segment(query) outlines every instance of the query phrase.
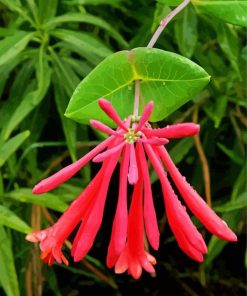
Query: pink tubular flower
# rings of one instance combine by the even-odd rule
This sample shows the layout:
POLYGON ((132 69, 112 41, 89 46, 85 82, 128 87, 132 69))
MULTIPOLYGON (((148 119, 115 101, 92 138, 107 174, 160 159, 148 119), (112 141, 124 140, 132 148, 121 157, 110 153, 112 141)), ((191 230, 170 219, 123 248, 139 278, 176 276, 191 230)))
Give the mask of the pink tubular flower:
POLYGON ((93 149, 87 154, 77 161, 36 185, 33 190, 33 194, 40 194, 52 190, 75 175, 83 166, 91 160, 103 163, 98 173, 53 226, 27 235, 26 239, 32 242, 40 242, 41 259, 51 266, 55 259, 58 263, 69 264, 62 252, 62 247, 64 242, 78 225, 79 227, 72 245, 72 255, 75 261, 82 260, 91 248, 101 224, 109 185, 111 177, 120 158, 119 188, 118 199, 107 256, 107 265, 110 269, 115 266, 115 273, 121 273, 128 271, 136 280, 140 277, 143 269, 150 273, 154 272, 155 258, 145 251, 144 236, 155 251, 159 248, 159 231, 152 194, 151 184, 146 156, 147 155, 160 180, 163 193, 164 201, 168 222, 181 249, 190 257, 199 262, 203 262, 203 255, 207 253, 207 248, 202 236, 193 224, 186 211, 186 207, 182 205, 172 188, 162 164, 163 163, 187 206, 208 230, 220 238, 230 241, 236 241, 237 237, 187 182, 177 169, 164 146, 172 138, 179 138, 196 135, 200 129, 199 125, 192 123, 185 123, 177 124, 158 129, 152 129, 148 121, 154 106, 152 101, 147 104, 140 119, 130 116, 123 122, 110 103, 104 99, 99 99, 99 106, 119 127, 115 130, 96 120, 90 120, 91 126, 111 136, 93 149), (132 198, 128 211, 127 193, 128 183, 134 186, 132 198))

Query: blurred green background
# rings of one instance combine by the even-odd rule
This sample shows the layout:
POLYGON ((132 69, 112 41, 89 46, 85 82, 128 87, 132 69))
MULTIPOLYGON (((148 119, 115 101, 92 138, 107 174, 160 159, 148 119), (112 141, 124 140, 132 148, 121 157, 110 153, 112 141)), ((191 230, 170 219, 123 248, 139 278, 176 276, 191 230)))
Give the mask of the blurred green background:
MULTIPOLYGON (((240 241, 231 244, 220 240, 208 233, 195 221, 205 237, 209 250, 204 263, 200 265, 187 258, 179 248, 166 222, 160 185, 153 174, 153 192, 161 233, 161 244, 158 252, 153 252, 157 259, 156 275, 151 276, 145 273, 138 282, 125 275, 116 275, 105 267, 105 261, 117 196, 118 170, 114 174, 102 226, 94 246, 85 260, 67 267, 63 265, 46 266, 39 260, 39 248, 25 241, 25 233, 46 227, 55 221, 99 169, 97 165, 88 165, 74 178, 51 193, 35 196, 30 193, 33 185, 82 155, 101 140, 101 136, 87 126, 82 126, 64 117, 64 112, 71 96, 78 83, 101 61, 110 54, 123 49, 146 46, 158 24, 171 11, 172 5, 182 1, 103 0, 0 0, 0 239, 0 295, 14 296, 65 295, 72 296, 103 292, 109 295, 130 295, 137 293, 144 295, 246 295, 245 271, 246 263, 245 248, 246 200, 246 152, 247 135, 246 64, 247 60, 246 29, 226 23, 206 14, 199 14, 191 4, 169 24, 157 42, 156 47, 177 53, 189 58, 204 68, 212 77, 210 84, 197 96, 159 124, 197 120, 201 125, 200 139, 187 138, 170 143, 167 148, 180 170, 201 195, 205 196, 204 174, 209 166, 211 185, 206 195, 211 201, 214 209, 238 235, 240 241), (205 155, 203 166, 201 159, 205 155)), ((65 253, 69 259, 69 243, 65 248, 65 253)))

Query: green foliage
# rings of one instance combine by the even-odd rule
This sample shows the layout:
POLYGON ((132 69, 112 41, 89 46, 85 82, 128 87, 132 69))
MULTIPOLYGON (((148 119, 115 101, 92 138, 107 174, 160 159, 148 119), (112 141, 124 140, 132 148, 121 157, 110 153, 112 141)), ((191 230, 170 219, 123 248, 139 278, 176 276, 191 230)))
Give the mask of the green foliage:
POLYGON ((17 277, 17 275, 14 262, 14 256, 12 252, 11 238, 10 236, 6 231, 3 226, 0 226, 0 278, 0 282, 3 289, 8 296, 18 296, 20 295, 18 282, 17 277))
POLYGON ((98 98, 103 97, 111 101, 122 118, 126 118, 133 108, 133 92, 135 80, 140 80, 141 102, 140 109, 141 111, 152 97, 155 104, 155 108, 149 121, 156 122, 163 119, 186 102, 192 97, 208 83, 209 77, 203 69, 182 56, 157 49, 141 48, 137 48, 130 51, 122 51, 110 56, 97 66, 79 85, 76 89, 71 99, 65 115, 70 118, 82 123, 87 123, 90 118, 96 118, 107 123, 107 117, 99 108, 97 102, 98 98), (157 71, 157 65, 159 65, 159 69, 157 71))
MULTIPOLYGON (((111 295, 124 295, 133 292, 133 286, 138 287, 138 293, 145 295, 162 294, 171 288, 175 295, 220 295, 239 295, 243 292, 242 273, 244 263, 243 241, 246 216, 246 184, 245 147, 247 143, 246 130, 246 64, 247 60, 246 33, 242 27, 247 25, 247 1, 192 0, 190 5, 170 22, 153 49, 144 48, 160 22, 181 0, 134 1, 125 0, 0 0, 0 16, 1 20, 0 37, 0 136, 0 295, 14 296, 21 295, 63 295, 105 292, 111 295), (62 213, 82 190, 97 169, 94 165, 85 167, 81 173, 52 192, 41 195, 33 195, 30 190, 37 181, 46 177, 87 152, 101 136, 93 133, 89 127, 80 125, 64 116, 65 110, 67 116, 85 125, 90 118, 106 121, 97 105, 98 97, 107 97, 123 117, 132 112, 135 79, 141 79, 141 109, 150 98, 156 103, 152 120, 157 127, 162 126, 164 122, 191 121, 194 110, 199 109, 200 137, 210 170, 213 207, 239 236, 239 243, 234 246, 207 234, 208 253, 205 257, 205 264, 199 269, 184 257, 177 256, 177 244, 168 230, 163 213, 163 205, 159 186, 152 177, 154 188, 153 193, 161 231, 161 243, 157 277, 150 279, 146 277, 135 284, 130 279, 116 276, 104 267, 106 245, 109 239, 109 226, 112 222, 112 217, 107 215, 105 224, 90 257, 85 265, 48 268, 40 264, 38 251, 23 239, 26 232, 46 227, 62 213), (238 273, 233 267, 238 263, 238 273)), ((204 183, 201 163, 192 137, 168 143, 168 149, 174 161, 193 186, 204 196, 204 183)), ((110 199, 111 212, 113 207, 110 199)))
POLYGON ((247 5, 247 1, 245 0, 227 0, 221 1, 223 0, 192 0, 193 5, 194 5, 198 8, 199 12, 204 12, 208 14, 216 17, 226 22, 241 26, 247 26, 247 17, 246 13, 247 5))

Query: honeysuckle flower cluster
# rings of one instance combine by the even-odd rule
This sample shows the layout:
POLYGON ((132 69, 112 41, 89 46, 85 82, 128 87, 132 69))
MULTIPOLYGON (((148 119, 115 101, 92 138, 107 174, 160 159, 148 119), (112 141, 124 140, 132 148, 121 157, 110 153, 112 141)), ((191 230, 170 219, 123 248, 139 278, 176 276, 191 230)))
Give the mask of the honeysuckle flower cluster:
POLYGON ((115 267, 115 273, 122 273, 126 271, 136 279, 140 277, 143 269, 150 273, 154 272, 155 258, 147 252, 144 242, 145 237, 154 250, 158 250, 160 236, 153 199, 147 159, 149 159, 160 180, 168 222, 180 247, 189 257, 199 262, 203 262, 203 255, 207 253, 207 248, 203 238, 190 219, 185 206, 183 206, 174 192, 166 174, 169 174, 188 208, 202 223, 208 230, 220 238, 229 241, 236 241, 237 237, 206 203, 190 185, 177 169, 164 146, 173 138, 180 138, 196 135, 200 129, 199 125, 192 123, 184 123, 167 126, 159 129, 153 129, 148 121, 154 106, 152 100, 148 103, 140 117, 130 116, 122 121, 110 102, 104 99, 98 99, 99 107, 117 124, 117 130, 113 129, 96 120, 90 120, 91 125, 102 132, 109 134, 109 137, 76 162, 64 168, 52 176, 42 181, 34 187, 33 194, 39 194, 50 191, 72 177, 87 163, 91 160, 103 163, 98 173, 53 226, 27 235, 27 240, 40 243, 41 259, 51 265, 55 260, 59 263, 69 264, 62 252, 63 243, 77 226, 79 226, 77 233, 73 241, 71 254, 76 262, 83 259, 91 248, 101 224, 110 180, 118 162, 120 159, 119 188, 118 199, 107 256, 107 264, 108 268, 115 267), (133 192, 130 204, 128 204, 127 193, 128 183, 133 186, 133 192))

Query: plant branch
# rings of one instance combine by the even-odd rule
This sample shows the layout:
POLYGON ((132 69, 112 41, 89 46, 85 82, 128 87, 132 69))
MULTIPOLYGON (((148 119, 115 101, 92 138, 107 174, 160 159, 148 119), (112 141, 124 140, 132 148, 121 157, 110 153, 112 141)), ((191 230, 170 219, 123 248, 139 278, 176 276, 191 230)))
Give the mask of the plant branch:
MULTIPOLYGON (((195 141, 195 145, 199 155, 202 165, 203 173, 204 177, 204 181, 206 200, 207 204, 211 207, 211 195, 210 176, 209 167, 208 162, 201 143, 199 135, 195 135, 194 137, 195 141)), ((193 122, 197 123, 198 121, 198 108, 196 108, 193 113, 193 122)))
MULTIPOLYGON (((167 15, 160 23, 160 25, 155 32, 152 37, 147 46, 147 48, 152 48, 156 42, 166 26, 171 20, 174 17, 190 3, 190 0, 185 0, 167 15)), ((133 115, 136 116, 138 116, 139 105, 140 89, 140 82, 139 80, 135 80, 135 89, 134 108, 133 115)))
POLYGON ((190 0, 184 0, 182 3, 173 10, 161 21, 160 25, 155 32, 147 46, 148 48, 152 48, 156 42, 166 26, 171 20, 174 17, 190 3, 190 0))

